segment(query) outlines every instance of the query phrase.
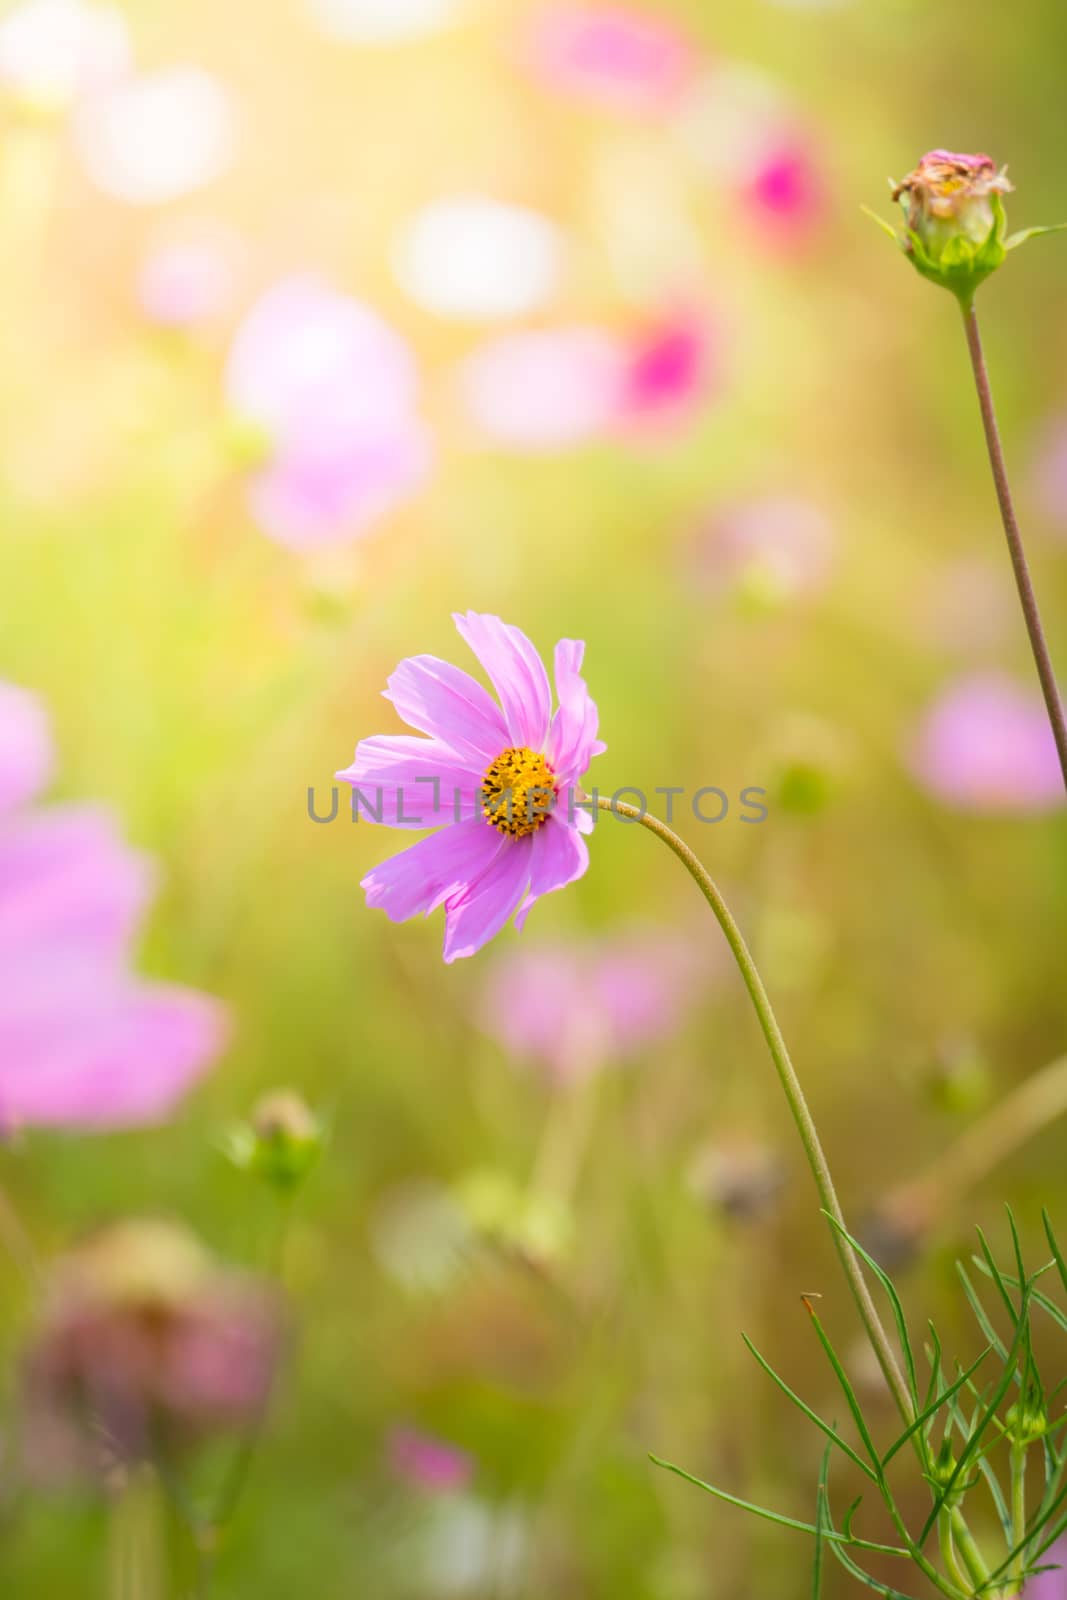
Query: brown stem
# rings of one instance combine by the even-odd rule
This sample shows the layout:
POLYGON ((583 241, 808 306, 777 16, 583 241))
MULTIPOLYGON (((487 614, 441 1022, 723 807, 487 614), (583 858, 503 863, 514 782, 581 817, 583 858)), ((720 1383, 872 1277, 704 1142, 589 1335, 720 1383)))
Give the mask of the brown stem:
POLYGON ((1018 592, 1065 783, 1067 788, 1067 724, 1014 507, 974 302, 960 302, 994 481, 1018 592))

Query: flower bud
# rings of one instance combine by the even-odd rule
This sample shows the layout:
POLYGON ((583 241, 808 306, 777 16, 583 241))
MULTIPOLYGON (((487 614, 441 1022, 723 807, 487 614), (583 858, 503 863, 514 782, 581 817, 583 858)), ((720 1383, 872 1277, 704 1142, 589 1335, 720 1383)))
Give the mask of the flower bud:
POLYGON ((163 1221, 130 1220, 100 1230, 55 1264, 46 1287, 44 1307, 24 1368, 25 1431, 31 1466, 44 1476, 105 1469, 114 1459, 124 1463, 151 1460, 161 1448, 170 1453, 210 1434, 248 1426, 260 1415, 269 1395, 281 1343, 281 1312, 275 1294, 256 1280, 221 1266, 183 1227, 163 1221))
POLYGON ((1006 1414, 1005 1423, 1008 1434, 1014 1444, 1024 1447, 1036 1442, 1048 1432, 1049 1420, 1046 1412, 1038 1397, 1034 1394, 1029 1394, 1025 1400, 1013 1404, 1006 1414))
POLYGON ((1013 191, 1005 171, 985 154, 964 154, 938 149, 927 153, 912 173, 892 187, 893 199, 901 204, 905 217, 905 235, 899 238, 889 224, 875 218, 898 242, 922 276, 952 291, 966 308, 979 285, 1003 263, 1008 252, 1035 235, 1057 230, 1045 227, 1032 228, 1008 237, 1002 196, 1013 191))
POLYGON ((242 1170, 254 1173, 276 1188, 286 1190, 293 1189, 302 1182, 316 1162, 321 1152, 323 1139, 321 1123, 302 1098, 293 1091, 279 1089, 262 1097, 254 1107, 248 1122, 231 1131, 226 1142, 226 1151, 233 1164, 242 1170))

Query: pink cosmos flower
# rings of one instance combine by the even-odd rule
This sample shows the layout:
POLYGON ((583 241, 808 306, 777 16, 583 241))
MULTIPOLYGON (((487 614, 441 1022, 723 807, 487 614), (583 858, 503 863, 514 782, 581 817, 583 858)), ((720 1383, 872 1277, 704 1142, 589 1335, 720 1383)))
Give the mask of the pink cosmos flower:
POLYGON ((396 827, 439 830, 372 870, 362 882, 369 906, 382 908, 394 923, 445 906, 445 962, 472 955, 498 933, 515 913, 520 930, 535 900, 580 878, 589 862, 582 834, 592 831, 593 819, 576 790, 577 779, 606 747, 597 737, 598 713, 580 674, 585 644, 567 639, 557 643, 554 663, 558 708, 553 715, 549 675, 528 637, 496 616, 470 612, 454 617, 458 631, 480 661, 499 697, 499 706, 474 678, 438 658, 424 655, 404 660, 390 678, 385 694, 407 724, 428 737, 382 736, 361 741, 352 766, 336 775, 352 786, 358 815, 396 827))
POLYGON ((715 373, 709 329, 703 319, 689 312, 680 312, 659 319, 632 339, 627 355, 618 406, 617 423, 626 432, 647 432, 674 426, 687 419, 705 396, 715 373))
POLYGON ((554 6, 536 19, 528 41, 528 58, 534 72, 556 91, 589 100, 613 110, 635 113, 654 113, 672 104, 693 68, 693 52, 680 33, 667 22, 624 6, 561 5, 554 6))
POLYGON ((8 685, 0 685, 0 952, 0 1129, 26 1124, 113 1128, 161 1120, 218 1055, 226 1033, 220 1008, 205 996, 172 986, 141 981, 128 969, 129 948, 152 893, 149 863, 124 845, 104 810, 70 805, 41 810, 25 809, 49 771, 51 754, 43 714, 32 698, 8 685))
POLYGON ((768 244, 783 247, 804 244, 825 218, 827 207, 826 179, 810 139, 796 129, 784 128, 769 135, 758 150, 741 187, 741 200, 746 212, 768 244))
POLYGON ((430 452, 427 430, 417 415, 418 374, 410 348, 375 311, 311 275, 286 278, 267 292, 246 316, 232 347, 226 373, 227 398, 238 422, 261 433, 268 459, 252 476, 249 492, 252 515, 271 539, 295 549, 306 549, 358 537, 416 491, 428 471, 430 452))
POLYGON ((440 1439, 408 1426, 397 1426, 391 1430, 387 1442, 387 1454, 389 1465, 395 1476, 415 1488, 436 1494, 452 1492, 466 1488, 473 1477, 473 1461, 466 1452, 440 1439))
POLYGON ((938 799, 959 809, 987 813, 1033 813, 1053 809, 1063 803, 1062 779, 1054 744, 1041 699, 1002 674, 986 672, 959 679, 938 697, 922 719, 910 756, 910 766, 923 787, 938 799))
POLYGON ((628 1061, 677 1030, 693 990, 695 976, 687 945, 637 934, 586 948, 555 946, 508 953, 494 967, 483 997, 481 1016, 485 1030, 517 1058, 532 1065, 558 1085, 582 1078, 609 1064, 628 1061))

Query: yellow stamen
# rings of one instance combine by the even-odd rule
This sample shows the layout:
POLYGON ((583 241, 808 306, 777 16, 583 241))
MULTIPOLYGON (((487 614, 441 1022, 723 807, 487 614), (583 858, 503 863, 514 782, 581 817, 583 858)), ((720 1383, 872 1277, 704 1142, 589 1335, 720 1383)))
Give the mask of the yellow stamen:
POLYGON ((533 835, 547 820, 556 798, 555 776, 544 756, 524 747, 512 747, 504 750, 488 768, 481 784, 482 814, 491 825, 507 836, 517 838, 533 835))

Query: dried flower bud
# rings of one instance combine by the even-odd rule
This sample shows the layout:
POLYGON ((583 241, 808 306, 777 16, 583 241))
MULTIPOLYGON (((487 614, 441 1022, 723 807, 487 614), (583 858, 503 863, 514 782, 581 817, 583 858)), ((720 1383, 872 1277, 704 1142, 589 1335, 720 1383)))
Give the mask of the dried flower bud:
POLYGON ((44 1475, 104 1469, 110 1461, 150 1460, 160 1448, 179 1449, 202 1437, 251 1423, 262 1411, 269 1394, 281 1343, 281 1315, 275 1295, 258 1281, 218 1265, 194 1237, 179 1226, 162 1221, 134 1220, 114 1224, 96 1233, 53 1267, 40 1322, 25 1364, 24 1385, 27 1444, 31 1466, 44 1475))
POLYGON ((226 1140, 226 1152, 236 1167, 254 1173, 279 1189, 292 1189, 301 1183, 316 1163, 321 1152, 323 1139, 321 1122, 297 1093, 280 1089, 262 1097, 255 1105, 248 1122, 232 1130, 226 1140))
POLYGON ((1003 197, 1014 189, 1004 170, 985 154, 964 154, 938 149, 927 153, 906 179, 892 185, 893 199, 901 204, 905 215, 905 235, 899 238, 887 222, 880 224, 896 239, 921 275, 953 292, 967 306, 979 285, 1003 263, 1008 252, 1037 234, 1057 231, 1053 228, 1035 228, 1007 237, 1003 197))

